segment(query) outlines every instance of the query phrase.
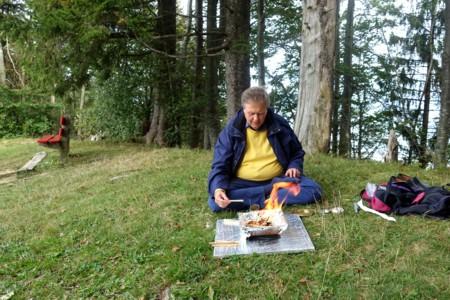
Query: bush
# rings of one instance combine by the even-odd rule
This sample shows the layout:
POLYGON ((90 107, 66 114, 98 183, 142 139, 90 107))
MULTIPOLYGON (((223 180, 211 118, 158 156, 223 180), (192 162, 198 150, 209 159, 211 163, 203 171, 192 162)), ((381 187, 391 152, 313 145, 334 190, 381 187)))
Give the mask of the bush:
POLYGON ((58 119, 61 108, 60 106, 52 104, 42 104, 19 102, 14 103, 0 104, 0 138, 6 137, 27 136, 34 136, 41 135, 45 133, 50 133, 56 130, 58 126, 58 119))
POLYGON ((92 135, 100 135, 104 138, 121 141, 127 141, 132 140, 143 135, 142 125, 143 121, 147 118, 149 113, 146 109, 148 108, 148 97, 143 89, 131 82, 131 78, 124 76, 120 76, 108 80, 92 87, 91 100, 82 111, 78 112, 73 124, 81 138, 86 138, 92 135))

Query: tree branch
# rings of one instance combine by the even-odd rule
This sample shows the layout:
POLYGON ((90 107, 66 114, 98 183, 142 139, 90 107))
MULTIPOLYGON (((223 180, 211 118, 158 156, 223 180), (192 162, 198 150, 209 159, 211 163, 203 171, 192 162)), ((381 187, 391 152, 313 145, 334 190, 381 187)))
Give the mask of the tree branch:
MULTIPOLYGON (((205 49, 205 52, 208 54, 213 54, 218 52, 222 50, 225 50, 229 48, 230 42, 229 40, 225 39, 222 45, 210 48, 205 49)), ((209 56, 211 55, 206 55, 209 56)))
MULTIPOLYGON (((137 36, 134 32, 130 31, 124 31, 120 32, 110 32, 109 37, 113 39, 120 38, 137 38, 137 36)), ((182 38, 194 36, 197 34, 195 33, 187 33, 182 35, 178 34, 169 34, 165 35, 153 36, 152 35, 151 40, 157 40, 171 38, 175 37, 176 38, 182 38)), ((201 34, 205 36, 212 36, 225 37, 226 35, 225 33, 221 32, 202 32, 201 34)))
MULTIPOLYGON (((178 59, 189 58, 193 58, 197 57, 197 55, 177 55, 169 54, 164 51, 159 50, 149 46, 145 43, 143 44, 147 47, 148 51, 144 51, 137 53, 129 53, 125 56, 132 57, 141 57, 149 55, 153 53, 161 54, 162 55, 166 57, 174 58, 178 59)), ((214 49, 217 51, 213 52, 208 52, 208 49, 206 49, 207 53, 203 55, 199 55, 198 57, 211 57, 224 55, 224 52, 219 51, 223 49, 217 49, 220 47, 216 47, 214 49)))
POLYGON ((25 83, 22 74, 20 74, 17 70, 10 52, 8 40, 8 38, 6 38, 6 50, 7 54, 12 66, 14 71, 17 75, 20 82, 23 88, 25 85, 25 83))

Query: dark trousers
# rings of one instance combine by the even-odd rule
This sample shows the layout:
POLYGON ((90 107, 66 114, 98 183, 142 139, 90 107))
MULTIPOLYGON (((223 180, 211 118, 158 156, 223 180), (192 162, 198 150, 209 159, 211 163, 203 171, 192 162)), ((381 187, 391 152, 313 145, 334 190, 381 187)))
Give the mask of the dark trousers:
MULTIPOLYGON (((251 205, 256 204, 261 208, 264 208, 264 202, 269 196, 272 189, 272 180, 266 181, 252 181, 235 178, 230 183, 229 189, 227 191, 227 196, 231 199, 243 199, 244 203, 231 203, 227 208, 220 208, 214 201, 213 195, 209 195, 208 202, 209 206, 213 212, 217 212, 225 210, 248 210, 251 205)), ((279 201, 283 201, 285 198, 285 204, 289 205, 296 204, 308 204, 321 200, 322 191, 321 187, 314 181, 312 179, 302 175, 299 181, 301 192, 296 196, 290 193, 288 193, 286 189, 280 189, 278 192, 278 197, 279 201)), ((291 181, 290 178, 286 177, 286 181, 291 181)), ((284 181, 277 177, 278 181, 284 181)))

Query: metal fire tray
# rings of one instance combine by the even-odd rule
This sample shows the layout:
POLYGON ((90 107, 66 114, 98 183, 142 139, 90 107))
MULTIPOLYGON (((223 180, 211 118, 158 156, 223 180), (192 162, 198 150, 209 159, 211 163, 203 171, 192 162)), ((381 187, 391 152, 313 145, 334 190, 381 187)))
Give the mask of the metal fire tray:
POLYGON ((307 251, 314 251, 315 248, 309 235, 301 219, 298 215, 285 213, 284 216, 289 226, 282 234, 269 236, 258 236, 247 238, 242 230, 238 219, 218 219, 216 225, 215 242, 218 242, 214 247, 214 257, 221 258, 236 255, 249 255, 255 253, 265 254, 276 253, 295 253, 307 251), (221 246, 226 240, 229 244, 225 244, 221 246), (230 241, 234 241, 232 245, 230 241))
POLYGON ((288 228, 288 224, 286 219, 282 210, 260 210, 256 211, 252 211, 244 213, 238 213, 239 222, 241 229, 248 238, 256 236, 265 236, 280 235, 288 228), (269 223, 266 225, 258 225, 258 223, 269 223), (249 224, 253 223, 253 225, 249 224))

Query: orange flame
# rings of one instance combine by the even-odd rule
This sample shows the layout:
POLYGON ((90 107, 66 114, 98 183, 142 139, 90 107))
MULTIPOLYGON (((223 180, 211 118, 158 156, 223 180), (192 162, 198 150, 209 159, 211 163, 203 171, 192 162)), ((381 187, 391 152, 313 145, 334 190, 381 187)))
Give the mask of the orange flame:
POLYGON ((273 185, 273 187, 270 196, 265 202, 265 210, 268 210, 281 209, 283 205, 286 200, 287 196, 290 193, 291 193, 296 196, 300 193, 300 185, 296 183, 292 182, 278 182, 273 185), (286 196, 281 202, 281 204, 278 200, 278 190, 282 188, 284 188, 288 190, 288 194, 286 196))

